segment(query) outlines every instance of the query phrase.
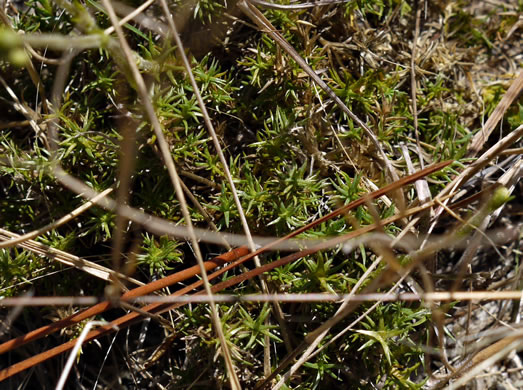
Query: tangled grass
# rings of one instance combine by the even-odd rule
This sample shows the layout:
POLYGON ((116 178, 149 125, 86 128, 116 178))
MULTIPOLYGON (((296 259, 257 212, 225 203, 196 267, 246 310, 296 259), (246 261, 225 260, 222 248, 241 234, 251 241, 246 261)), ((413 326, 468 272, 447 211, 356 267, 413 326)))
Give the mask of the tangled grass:
POLYGON ((2 308, 0 378, 9 387, 134 388, 318 388, 437 388, 445 386, 486 386, 501 382, 517 388, 522 382, 520 351, 521 155, 523 74, 521 70, 522 6, 519 2, 372 0, 268 3, 260 0, 164 2, 51 1, 2 2, 0 40, 0 104, 4 113, 0 123, 0 286, 2 308), (210 259, 237 246, 257 254, 250 263, 206 276, 220 261, 210 259), (61 345, 78 346, 71 374, 60 357, 46 358, 22 373, 22 362, 61 345), (58 331, 15 349, 7 344, 28 332, 53 325, 58 331), (446 159, 455 162, 413 182, 401 178, 446 159), (199 272, 204 299, 189 295, 176 296, 199 272), (106 308, 63 327, 56 325, 78 314, 82 304, 106 308), (89 319, 107 322, 88 336, 90 343, 77 342, 89 319), (162 284, 140 300, 124 298, 132 288, 162 284), (392 190, 375 202, 365 195, 389 185, 392 190), (268 251, 275 239, 297 233, 268 251), (342 216, 326 218, 346 205, 342 216))

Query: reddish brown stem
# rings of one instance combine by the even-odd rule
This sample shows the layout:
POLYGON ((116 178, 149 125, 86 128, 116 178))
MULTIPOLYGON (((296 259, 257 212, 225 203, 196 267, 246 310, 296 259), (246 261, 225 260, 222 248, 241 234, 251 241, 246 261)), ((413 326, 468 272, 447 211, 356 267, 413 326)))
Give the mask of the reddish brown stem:
MULTIPOLYGON (((313 222, 269 244, 234 261, 222 269, 208 276, 209 280, 214 279, 228 270, 268 250, 276 245, 285 241, 325 221, 366 203, 371 200, 409 184, 452 163, 452 160, 435 164, 386 186, 344 206, 313 222)), ((337 244, 355 236, 373 229, 378 225, 374 224, 328 241, 311 248, 287 256, 279 260, 255 269, 216 285, 212 288, 212 292, 217 292, 302 257, 337 244)), ((0 381, 1 381, 73 348, 77 341, 72 340, 61 345, 25 360, 0 371, 0 381)), ((115 326, 122 328, 130 325, 140 318, 140 313, 132 312, 106 325, 89 332, 84 341, 90 341, 113 330, 115 326)), ((122 296, 123 299, 134 298, 176 282, 176 275, 189 272, 195 266, 176 274, 130 291, 122 296), (146 291, 140 294, 128 295, 137 290, 146 291), (150 288, 154 284, 161 287, 150 288), (167 282, 169 278, 175 281, 167 282)), ((158 303, 146 306, 142 310, 151 313, 158 314, 176 307, 182 304, 172 304, 158 303)), ((211 260, 227 261, 225 259, 238 258, 229 255, 236 250, 237 254, 249 252, 246 248, 241 247, 211 260)), ((198 281, 171 295, 178 296, 186 293, 202 285, 202 281, 198 281)), ((103 302, 83 312, 91 310, 95 307, 110 304, 107 302, 103 302)), ((50 333, 58 329, 53 323, 50 333)), ((27 338, 29 334, 10 341, 27 338)), ((217 267, 209 264, 210 269, 217 267)))
MULTIPOLYGON (((75 324, 88 318, 102 313, 113 306, 109 301, 104 301, 61 320, 55 322, 30 332, 24 335, 8 341, 0 345, 0 355, 13 349, 67 327, 75 324)), ((183 281, 199 273, 200 269, 198 265, 194 266, 166 277, 129 291, 122 295, 122 299, 129 299, 148 294, 171 285, 178 282, 183 281)), ((248 250, 246 247, 238 248, 205 262, 206 271, 209 271, 217 267, 247 254, 248 250)))

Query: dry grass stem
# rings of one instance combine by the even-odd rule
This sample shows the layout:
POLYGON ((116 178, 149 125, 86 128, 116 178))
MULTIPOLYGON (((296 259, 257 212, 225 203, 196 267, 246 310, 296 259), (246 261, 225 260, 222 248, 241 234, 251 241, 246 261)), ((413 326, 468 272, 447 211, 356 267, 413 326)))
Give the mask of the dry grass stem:
POLYGON ((41 256, 50 258, 59 262, 65 265, 74 267, 80 270, 92 275, 105 281, 109 281, 114 278, 118 278, 129 282, 139 286, 145 284, 133 278, 117 272, 111 269, 79 257, 73 255, 30 239, 25 238, 21 240, 21 236, 18 235, 0 228, 0 239, 4 241, 2 242, 21 241, 16 245, 41 256))
MULTIPOLYGON (((358 294, 354 293, 344 294, 316 293, 290 294, 249 294, 241 296, 226 294, 213 294, 214 299, 218 302, 255 302, 260 303, 277 301, 284 302, 298 302, 302 303, 313 302, 343 302, 341 303, 374 301, 378 302, 420 301, 424 302, 467 301, 474 301, 520 300, 523 296, 523 292, 516 290, 492 291, 467 291, 416 293, 393 293, 399 286, 397 281, 395 286, 386 293, 364 293, 358 294)), ((27 297, 5 298, 0 301, 0 306, 7 307, 25 306, 23 307, 56 305, 60 306, 77 305, 83 306, 99 302, 100 298, 91 296, 79 297, 27 297)), ((120 302, 153 303, 207 303, 211 300, 211 296, 204 294, 196 295, 178 295, 164 296, 150 295, 133 298, 123 298, 120 302)), ((147 313, 142 310, 142 314, 147 313)), ((360 317, 356 323, 362 319, 360 317)))
POLYGON ((513 82, 485 124, 482 128, 481 131, 476 134, 469 145, 468 150, 468 155, 471 157, 475 156, 482 148, 497 125, 500 121, 507 110, 514 100, 518 98, 523 90, 523 71, 521 71, 518 76, 513 82))
MULTIPOLYGON (((63 217, 43 227, 26 234, 20 235, 16 238, 10 239, 0 243, 0 248, 6 248, 11 247, 32 239, 47 232, 57 228, 62 225, 70 221, 78 216, 87 210, 94 205, 96 201, 108 195, 113 191, 109 188, 101 193, 90 201, 88 201, 81 206, 71 212, 63 217)), ((2 229, 1 232, 5 232, 2 229)))

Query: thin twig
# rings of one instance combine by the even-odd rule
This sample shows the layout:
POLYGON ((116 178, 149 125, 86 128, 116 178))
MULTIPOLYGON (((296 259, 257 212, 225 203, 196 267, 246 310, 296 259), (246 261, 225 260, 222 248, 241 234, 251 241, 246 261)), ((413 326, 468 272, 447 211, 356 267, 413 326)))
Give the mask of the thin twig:
MULTIPOLYGON (((216 302, 223 303, 250 302, 262 303, 275 301, 307 303, 352 301, 363 302, 375 301, 379 302, 446 301, 483 301, 518 300, 523 297, 522 291, 518 290, 488 291, 449 291, 421 293, 393 293, 394 288, 385 293, 340 294, 324 293, 304 293, 250 294, 243 295, 229 294, 214 295, 216 302)), ((98 297, 91 296, 77 297, 63 297, 49 296, 47 297, 25 297, 5 298, 0 301, 0 307, 15 307, 19 306, 26 307, 51 306, 90 305, 98 301, 98 297)), ((133 302, 138 303, 208 303, 212 297, 204 294, 196 295, 176 295, 162 296, 150 295, 127 299, 123 297, 118 302, 125 303, 133 302)), ((141 315, 151 315, 147 311, 141 310, 141 315)))
POLYGON ((474 137, 468 147, 468 156, 471 157, 475 156, 481 149, 498 123, 502 118, 504 114, 511 104, 519 95, 523 89, 523 71, 521 71, 518 76, 513 82, 500 101, 481 130, 474 137))
POLYGON ((92 327, 96 325, 105 325, 109 324, 105 321, 89 321, 86 325, 78 338, 75 346, 71 352, 63 369, 58 382, 56 386, 56 390, 62 390, 65 385, 67 378, 72 367, 75 361, 87 335, 92 327))
POLYGON ((57 228, 70 221, 83 213, 93 206, 96 202, 98 200, 105 197, 114 190, 110 188, 102 192, 97 196, 91 200, 88 201, 81 206, 72 211, 58 220, 54 221, 43 227, 35 230, 26 234, 17 236, 17 237, 0 243, 0 249, 15 246, 25 241, 27 241, 44 234, 49 231, 57 228))
MULTIPOLYGON (((205 125, 209 134, 210 135, 223 168, 225 176, 229 184, 231 191, 246 238, 248 246, 251 251, 255 251, 256 247, 242 206, 226 159, 214 128, 194 76, 190 65, 184 50, 184 47, 178 33, 172 16, 165 0, 161 0, 162 7, 167 18, 169 26, 177 47, 178 54, 182 60, 185 69, 188 76, 203 117, 205 125)), ((275 307, 274 312, 281 325, 285 326, 281 314, 281 309, 275 307)), ((262 290, 266 295, 269 291, 266 282, 261 278, 260 281, 262 290)), ((265 363, 266 371, 270 369, 268 357, 268 350, 266 350, 266 354, 265 363)), ((257 255, 253 257, 256 266, 261 266, 261 262, 257 255)), ((266 344, 268 346, 269 339, 267 337, 266 344)))
MULTIPOLYGON (((120 27, 125 25, 129 21, 134 19, 138 21, 139 23, 144 20, 144 18, 140 18, 140 14, 145 10, 151 5, 153 4, 155 0, 148 0, 145 2, 121 19, 118 24, 120 27)), ((104 34, 109 35, 115 32, 115 27, 111 26, 104 30, 104 34)), ((115 10, 121 10, 124 5, 118 3, 114 5, 115 10)), ((158 28, 158 20, 155 20, 153 24, 158 28)), ((149 26, 151 21, 147 19, 149 23, 147 23, 149 26)))
POLYGON ((260 0, 249 0, 253 3, 261 7, 266 9, 270 9, 286 11, 295 10, 299 10, 318 7, 321 6, 326 6, 336 4, 341 4, 349 2, 351 0, 320 0, 312 2, 306 2, 286 4, 281 4, 260 0))
MULTIPOLYGON (((118 278, 132 283, 139 286, 143 285, 143 283, 135 279, 119 273, 106 267, 71 254, 48 246, 42 243, 32 240, 26 238, 16 245, 26 250, 59 262, 66 265, 71 266, 82 271, 90 274, 105 281, 109 281, 114 278, 118 278)), ((17 241, 20 236, 4 229, 0 228, 0 240, 5 240, 8 242, 17 241)))

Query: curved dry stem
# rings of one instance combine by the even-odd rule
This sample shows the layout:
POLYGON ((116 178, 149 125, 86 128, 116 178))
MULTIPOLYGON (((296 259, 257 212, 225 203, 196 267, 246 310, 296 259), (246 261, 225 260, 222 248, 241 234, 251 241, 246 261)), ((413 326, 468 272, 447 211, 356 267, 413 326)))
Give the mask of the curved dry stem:
MULTIPOLYGON (((182 60, 185 69, 188 76, 203 117, 205 125, 211 137, 220 161, 224 170, 225 176, 229 184, 247 242, 248 247, 251 251, 255 251, 256 247, 240 200, 226 159, 202 97, 198 86, 195 79, 190 65, 184 50, 184 47, 178 33, 172 16, 165 0, 160 0, 161 4, 172 34, 175 40, 178 54, 182 60)), ((270 361, 269 338, 267 334, 265 337, 265 371, 267 375, 270 370, 270 361)), ((275 302, 274 313, 281 327, 285 327, 282 312, 277 303, 275 302)), ((261 276, 260 281, 263 293, 268 294, 269 290, 265 281, 261 276)), ((257 267, 262 266, 258 256, 254 256, 254 261, 257 267)), ((289 348, 290 342, 288 338, 286 343, 289 348)), ((287 330, 282 333, 287 336, 287 330)))
MULTIPOLYGON (((157 117, 148 95, 145 83, 134 61, 131 50, 126 41, 116 15, 112 6, 108 0, 102 0, 103 5, 107 10, 118 37, 137 86, 139 95, 153 129, 157 138, 160 150, 178 199, 181 206, 182 212, 200 269, 206 291, 210 296, 211 291, 198 241, 194 231, 190 215, 178 174, 164 136, 162 127, 157 117)), ((213 324, 218 337, 222 346, 222 350, 229 373, 232 387, 235 389, 240 388, 239 383, 223 331, 221 322, 217 308, 214 302, 210 302, 213 324)))
POLYGON ((30 232, 12 239, 0 242, 0 249, 5 248, 11 247, 32 239, 49 231, 53 230, 77 217, 90 208, 95 204, 97 200, 101 199, 108 195, 112 192, 112 188, 109 188, 99 194, 93 199, 88 201, 81 206, 71 212, 63 217, 43 227, 30 232))

